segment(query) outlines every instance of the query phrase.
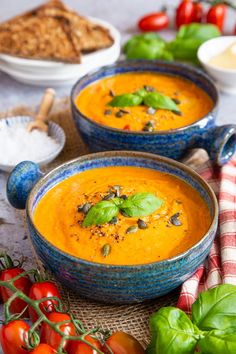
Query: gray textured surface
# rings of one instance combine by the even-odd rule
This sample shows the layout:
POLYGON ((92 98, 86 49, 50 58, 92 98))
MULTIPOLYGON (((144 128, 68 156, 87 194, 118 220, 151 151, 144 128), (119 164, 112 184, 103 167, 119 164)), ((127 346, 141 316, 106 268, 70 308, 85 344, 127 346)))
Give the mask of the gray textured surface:
MULTIPOLYGON (((158 9, 163 3, 169 6, 169 12, 172 13, 176 1, 140 0, 67 0, 66 3, 72 6, 83 14, 102 18, 114 24, 120 30, 123 35, 123 39, 135 32, 135 24, 138 18, 145 13, 151 12, 158 9)), ((5 188, 7 175, 0 171, 0 217, 4 217, 9 224, 5 225, 0 225, 0 248, 9 250, 15 256, 19 255, 23 253, 32 261, 32 254, 21 219, 8 204, 5 199, 5 188)), ((0 111, 5 110, 15 105, 22 104, 34 104, 38 103, 43 89, 20 84, 6 75, 0 72, 0 111)), ((39 0, 29 1, 31 0, 0 0, 0 21, 4 20, 42 2, 39 0)), ((236 96, 221 95, 219 111, 217 120, 219 124, 236 122, 236 96)), ((231 32, 235 21, 235 13, 229 11, 227 22, 227 31, 231 32)), ((65 87, 57 91, 58 96, 68 95, 70 91, 70 87, 65 87)), ((168 37, 172 36, 173 32, 167 32, 163 34, 168 37)), ((236 5, 236 0, 233 1, 236 5)))

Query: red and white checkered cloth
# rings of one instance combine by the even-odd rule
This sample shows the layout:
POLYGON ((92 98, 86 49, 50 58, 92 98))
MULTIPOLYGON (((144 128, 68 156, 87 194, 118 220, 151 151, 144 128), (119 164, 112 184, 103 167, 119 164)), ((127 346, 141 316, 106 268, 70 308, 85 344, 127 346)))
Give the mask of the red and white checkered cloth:
POLYGON ((214 287, 220 284, 225 283, 236 285, 236 155, 232 160, 220 169, 213 169, 212 165, 208 162, 197 171, 211 186, 216 194, 219 202, 219 224, 218 233, 212 247, 209 255, 204 264, 200 266, 193 276, 183 283, 177 306, 186 312, 190 314, 192 305, 199 293, 203 291, 214 287))

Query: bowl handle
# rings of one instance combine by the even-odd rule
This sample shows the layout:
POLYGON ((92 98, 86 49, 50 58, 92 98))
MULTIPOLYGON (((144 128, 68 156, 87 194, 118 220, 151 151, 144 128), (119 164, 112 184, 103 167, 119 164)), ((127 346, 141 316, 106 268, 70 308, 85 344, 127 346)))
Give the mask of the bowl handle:
POLYGON ((221 166, 228 162, 236 152, 236 125, 232 124, 228 125, 217 126, 207 131, 202 143, 202 147, 206 149, 209 155, 211 160, 212 160, 219 166, 221 166))
POLYGON ((43 174, 40 170, 39 165, 33 162, 29 161, 23 161, 16 166, 11 173, 8 178, 7 183, 7 196, 8 200, 12 206, 18 209, 25 209, 26 201, 31 190, 35 184, 43 174))

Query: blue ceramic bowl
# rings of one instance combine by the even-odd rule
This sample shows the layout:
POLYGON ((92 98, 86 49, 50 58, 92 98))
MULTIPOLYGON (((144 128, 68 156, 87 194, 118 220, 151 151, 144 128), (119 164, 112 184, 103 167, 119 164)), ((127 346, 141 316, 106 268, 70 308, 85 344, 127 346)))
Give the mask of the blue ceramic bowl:
POLYGON ((7 195, 10 202, 15 208, 26 208, 27 221, 33 246, 42 261, 55 275, 58 280, 82 296, 107 303, 134 303, 158 297, 169 292, 177 287, 192 275, 208 254, 216 233, 218 216, 218 210, 216 198, 213 192, 206 182, 195 172, 181 163, 156 155, 138 152, 118 152, 114 151, 83 156, 64 164, 43 176, 37 165, 31 162, 23 162, 16 167, 9 177, 7 185, 7 195), (34 211, 41 198, 53 187, 66 178, 86 170, 105 166, 139 166, 169 173, 176 176, 190 184, 204 199, 210 210, 212 221, 209 229, 199 242, 190 249, 175 257, 161 261, 142 265, 119 266, 96 263, 74 257, 62 251, 49 242, 38 230, 33 220, 34 211))
POLYGON ((211 78, 202 71, 191 66, 175 62, 173 63, 158 61, 134 61, 130 60, 117 63, 109 66, 103 67, 81 78, 74 86, 72 90, 71 97, 72 114, 77 127, 82 137, 85 142, 93 152, 110 150, 128 150, 149 152, 176 159, 180 159, 188 149, 197 147, 206 149, 210 156, 218 165, 222 165, 228 161, 236 151, 236 125, 215 126, 215 120, 218 104, 218 92, 211 78), (122 73, 129 73, 132 72, 153 72, 179 76, 189 80, 204 90, 212 99, 214 103, 213 110, 193 124, 178 129, 156 132, 130 131, 113 128, 100 124, 87 117, 82 114, 75 104, 75 99, 80 92, 88 85, 100 79, 122 73))

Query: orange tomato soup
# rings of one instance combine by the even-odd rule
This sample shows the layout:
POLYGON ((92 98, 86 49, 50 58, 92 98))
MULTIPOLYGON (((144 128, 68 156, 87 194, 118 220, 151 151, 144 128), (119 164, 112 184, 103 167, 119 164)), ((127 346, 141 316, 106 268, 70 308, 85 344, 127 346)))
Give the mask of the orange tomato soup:
POLYGON ((147 123, 151 120, 155 131, 160 131, 180 128, 191 124, 203 117, 212 110, 214 104, 210 97, 200 88, 193 83, 180 77, 153 73, 126 73, 106 78, 91 84, 80 93, 75 100, 75 104, 84 115, 96 122, 114 128, 138 131, 142 131, 147 123), (181 112, 181 116, 169 110, 157 109, 154 114, 148 114, 148 108, 142 105, 131 107, 122 107, 126 112, 120 117, 116 115, 120 111, 120 107, 111 107, 108 105, 112 98, 112 94, 119 95, 127 93, 133 93, 145 86, 150 86, 158 92, 178 101, 178 107, 181 112), (109 109, 109 114, 106 113, 109 109))
POLYGON ((34 223, 41 234, 51 243, 63 251, 77 257, 90 261, 102 263, 120 265, 141 264, 163 260, 177 255, 187 250, 201 239, 210 226, 211 220, 209 209, 199 194, 189 185, 183 181, 171 175, 150 169, 135 167, 124 167, 109 167, 93 169, 77 174, 61 182, 46 193, 39 202, 34 213, 34 223), (120 185, 121 194, 127 196, 141 192, 148 192, 163 200, 162 206, 150 215, 141 218, 146 225, 146 229, 138 229, 132 233, 127 233, 127 229, 138 224, 138 217, 127 217, 119 213, 116 224, 105 224, 96 226, 82 227, 82 222, 85 217, 84 213, 78 210, 78 206, 88 203, 94 204, 102 200, 113 187, 120 185), (108 243, 110 250, 108 255, 104 255, 103 250, 108 243), (178 226, 174 225, 171 218, 178 215, 178 226))

